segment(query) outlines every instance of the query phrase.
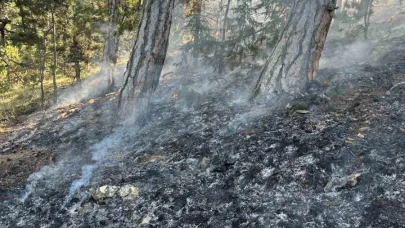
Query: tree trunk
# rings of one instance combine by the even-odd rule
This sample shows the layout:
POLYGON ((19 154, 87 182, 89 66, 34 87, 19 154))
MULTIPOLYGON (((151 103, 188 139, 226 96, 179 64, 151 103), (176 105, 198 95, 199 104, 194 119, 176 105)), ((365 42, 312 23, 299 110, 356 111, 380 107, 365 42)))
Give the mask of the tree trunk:
POLYGON ((335 11, 328 9, 330 0, 294 0, 291 6, 291 12, 280 38, 265 65, 261 73, 254 89, 252 98, 256 97, 259 93, 264 93, 268 95, 273 93, 277 94, 286 93, 293 95, 299 93, 309 81, 314 80, 319 68, 319 62, 321 55, 332 20, 335 11))
POLYGON ((191 10, 195 20, 195 24, 194 25, 195 27, 193 33, 194 45, 195 49, 193 55, 196 60, 201 49, 201 32, 202 24, 201 20, 202 8, 202 4, 203 4, 202 0, 195 0, 189 4, 191 4, 191 10))
POLYGON ((337 3, 338 8, 339 6, 339 11, 343 11, 344 9, 344 0, 338 0, 337 3))
POLYGON ((81 85, 81 71, 80 62, 77 58, 74 63, 75 75, 75 82, 80 84, 78 85, 81 85))
POLYGON ((160 76, 166 56, 169 40, 172 17, 172 13, 174 6, 174 0, 145 0, 142 15, 138 29, 138 33, 128 64, 123 87, 120 92, 119 104, 120 106, 124 91, 128 94, 128 98, 125 103, 125 109, 133 111, 136 119, 142 121, 144 120, 151 96, 156 89, 159 83, 160 76))
POLYGON ((373 0, 366 0, 365 12, 364 17, 364 38, 367 39, 368 39, 368 33, 370 22, 370 20, 372 12, 372 6, 373 0))
POLYGON ((79 83, 79 86, 81 86, 81 69, 80 62, 82 58, 82 53, 78 43, 77 40, 76 36, 74 36, 73 39, 73 43, 70 48, 70 52, 71 58, 74 63, 75 74, 74 81, 75 83, 79 83))
POLYGON ((225 55, 224 57, 225 49, 225 43, 226 37, 227 23, 231 0, 227 0, 227 2, 225 10, 223 25, 222 29, 221 46, 220 53, 217 54, 219 54, 218 69, 218 73, 221 74, 225 71, 225 55))
POLYGON ((222 42, 224 42, 226 38, 226 34, 227 24, 228 17, 231 1, 232 0, 228 0, 227 3, 225 10, 223 25, 222 32, 222 42))
POLYGON ((45 103, 45 99, 44 82, 46 66, 46 62, 47 48, 47 37, 46 33, 43 38, 43 55, 42 64, 40 72, 40 79, 41 97, 41 106, 44 107, 45 103))
POLYGON ((118 38, 117 17, 117 6, 118 0, 109 0, 109 22, 105 41, 104 50, 103 56, 102 71, 107 73, 108 86, 108 90, 112 90, 115 85, 114 72, 113 68, 117 61, 117 57, 116 48, 118 38))
POLYGON ((57 88, 56 77, 57 59, 57 48, 56 37, 56 33, 55 14, 55 7, 56 6, 52 5, 52 10, 51 14, 52 20, 52 26, 53 44, 53 66, 52 70, 53 88, 53 97, 55 103, 57 100, 57 88))

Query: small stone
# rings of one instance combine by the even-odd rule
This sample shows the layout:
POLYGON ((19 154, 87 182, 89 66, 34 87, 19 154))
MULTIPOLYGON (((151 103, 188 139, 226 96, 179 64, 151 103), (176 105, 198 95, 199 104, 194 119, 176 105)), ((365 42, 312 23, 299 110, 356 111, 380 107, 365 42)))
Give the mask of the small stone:
POLYGON ((91 189, 91 195, 94 200, 98 201, 103 199, 110 198, 114 197, 114 196, 117 192, 119 188, 120 187, 114 186, 105 185, 95 190, 91 189))
POLYGON ((143 218, 141 224, 139 225, 146 225, 150 223, 151 219, 151 217, 149 216, 147 216, 143 218))
POLYGON ((201 161, 199 165, 199 168, 203 170, 206 170, 208 167, 210 163, 210 159, 205 157, 201 160, 201 161))
POLYGON ((267 178, 273 175, 275 169, 273 168, 266 168, 262 170, 261 173, 261 174, 263 178, 267 178))
POLYGON ((361 132, 362 132, 366 131, 370 129, 369 127, 363 127, 358 130, 361 132))
POLYGON ((336 192, 345 189, 347 189, 355 187, 358 183, 359 179, 358 178, 363 174, 359 173, 356 173, 349 176, 339 178, 337 177, 333 177, 325 187, 324 190, 326 192, 336 192))
POLYGON ((136 199, 139 195, 139 190, 138 188, 131 185, 126 185, 124 186, 123 186, 119 189, 118 194, 123 200, 132 200, 136 199))
POLYGON ((269 148, 274 149, 278 147, 278 144, 276 143, 269 146, 271 147, 269 148))

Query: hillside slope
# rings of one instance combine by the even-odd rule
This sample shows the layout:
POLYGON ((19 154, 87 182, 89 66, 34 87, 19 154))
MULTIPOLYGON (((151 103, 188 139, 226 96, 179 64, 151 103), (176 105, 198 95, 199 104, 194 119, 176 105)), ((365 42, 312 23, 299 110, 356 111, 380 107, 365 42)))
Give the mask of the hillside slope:
POLYGON ((116 93, 32 115, 27 121, 0 134, 0 227, 251 227, 405 227, 405 85, 400 83, 405 81, 405 42, 398 40, 392 43, 387 55, 374 64, 355 65, 347 68, 330 68, 321 70, 318 81, 309 87, 307 93, 277 108, 261 105, 225 102, 226 93, 219 91, 202 94, 188 89, 176 88, 183 79, 168 79, 162 82, 153 106, 149 124, 143 128, 127 125, 112 127, 116 119, 116 93))

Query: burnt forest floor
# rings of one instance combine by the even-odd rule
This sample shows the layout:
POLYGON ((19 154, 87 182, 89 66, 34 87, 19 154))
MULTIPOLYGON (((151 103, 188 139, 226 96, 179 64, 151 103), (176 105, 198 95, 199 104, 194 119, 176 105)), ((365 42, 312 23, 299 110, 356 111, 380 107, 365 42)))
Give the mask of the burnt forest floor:
POLYGON ((405 227, 405 85, 400 83, 405 81, 405 42, 398 40, 377 64, 365 64, 339 69, 321 69, 317 81, 309 86, 306 93, 275 108, 263 105, 224 102, 229 94, 223 91, 202 94, 178 85, 192 82, 167 78, 162 81, 155 101, 152 106, 149 124, 142 128, 124 124, 120 127, 114 127, 117 118, 115 93, 33 114, 22 123, 3 130, 0 135, 0 227, 264 227, 405 227))

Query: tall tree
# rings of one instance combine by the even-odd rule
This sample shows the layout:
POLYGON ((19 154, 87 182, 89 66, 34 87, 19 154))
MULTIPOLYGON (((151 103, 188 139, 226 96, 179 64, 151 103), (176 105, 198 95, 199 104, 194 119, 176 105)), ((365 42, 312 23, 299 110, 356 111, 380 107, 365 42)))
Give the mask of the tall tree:
POLYGON ((53 90, 53 99, 55 103, 57 100, 57 84, 56 80, 57 62, 57 43, 56 30, 55 11, 55 3, 52 3, 51 10, 52 31, 53 45, 53 61, 52 72, 53 90))
POLYGON ((368 39, 370 23, 370 19, 373 12, 372 8, 373 0, 362 0, 361 3, 364 13, 363 17, 364 23, 364 38, 367 39, 368 39))
POLYGON ((219 74, 222 74, 224 71, 224 60, 225 56, 224 55, 225 49, 226 31, 227 31, 228 19, 229 9, 230 11, 231 0, 227 0, 227 2, 225 6, 225 10, 222 29, 221 46, 221 50, 216 54, 219 54, 218 58, 218 62, 217 69, 219 74))
POLYGON ((44 107, 45 103, 45 94, 44 83, 46 71, 46 65, 47 47, 47 40, 48 32, 50 31, 45 31, 43 37, 42 36, 43 43, 43 47, 42 45, 43 51, 43 57, 40 70, 40 79, 41 97, 41 106, 44 107))
POLYGON ((172 19, 172 14, 174 6, 174 0, 146 0, 143 6, 143 10, 140 24, 138 30, 137 36, 127 67, 124 84, 120 92, 119 105, 121 105, 121 101, 123 97, 123 93, 127 92, 126 100, 124 108, 129 109, 135 108, 134 112, 136 120, 143 122, 145 119, 151 96, 158 86, 161 72, 163 67, 169 42, 169 37, 172 19))
POLYGON ((319 62, 321 55, 336 7, 336 0, 293 0, 291 6, 291 12, 281 36, 265 64, 254 89, 252 99, 260 93, 268 94, 273 93, 279 94, 281 93, 296 94, 300 92, 309 81, 314 80, 319 68, 319 62))
POLYGON ((120 1, 118 0, 108 0, 109 11, 108 18, 108 23, 105 40, 103 57, 102 66, 102 71, 107 71, 108 89, 111 90, 115 86, 114 69, 117 62, 118 56, 117 57, 118 43, 119 37, 117 23, 117 11, 118 5, 120 1))

